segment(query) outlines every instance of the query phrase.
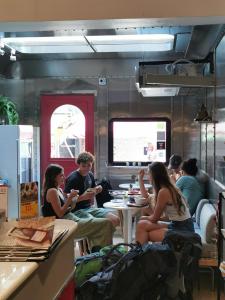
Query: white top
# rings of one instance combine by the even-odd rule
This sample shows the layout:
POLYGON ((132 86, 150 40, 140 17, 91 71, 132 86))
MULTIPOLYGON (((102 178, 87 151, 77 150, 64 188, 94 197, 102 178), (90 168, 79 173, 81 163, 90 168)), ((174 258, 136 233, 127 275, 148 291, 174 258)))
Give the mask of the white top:
POLYGON ((172 221, 183 221, 187 219, 191 218, 191 216, 188 208, 186 203, 184 199, 182 197, 182 201, 184 205, 185 209, 184 213, 180 215, 178 214, 177 209, 173 204, 169 205, 168 203, 166 206, 165 213, 169 220, 172 221))

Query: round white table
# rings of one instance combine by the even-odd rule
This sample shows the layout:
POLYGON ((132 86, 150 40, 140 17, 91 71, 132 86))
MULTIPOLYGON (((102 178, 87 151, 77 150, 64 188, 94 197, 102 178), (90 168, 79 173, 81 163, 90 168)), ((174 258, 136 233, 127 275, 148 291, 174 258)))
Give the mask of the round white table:
MULTIPOLYGON (((140 189, 140 187, 138 183, 121 183, 123 184, 119 184, 119 188, 124 189, 128 189, 130 188, 130 184, 131 184, 133 189, 140 189)), ((147 189, 152 187, 152 185, 148 183, 143 184, 145 185, 145 189, 146 187, 147 189)))
POLYGON ((124 242, 127 243, 131 243, 132 241, 132 215, 142 208, 144 206, 140 207, 131 207, 124 204, 123 200, 119 199, 113 199, 112 201, 104 203, 103 206, 106 208, 115 209, 119 211, 122 211, 123 215, 123 232, 124 242))

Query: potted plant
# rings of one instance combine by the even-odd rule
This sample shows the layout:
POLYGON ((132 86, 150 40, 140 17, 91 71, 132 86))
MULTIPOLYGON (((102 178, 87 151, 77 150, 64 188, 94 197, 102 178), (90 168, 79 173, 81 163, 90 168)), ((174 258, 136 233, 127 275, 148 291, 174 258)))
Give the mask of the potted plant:
POLYGON ((19 120, 19 116, 15 105, 8 97, 1 95, 0 96, 0 124, 5 124, 14 125, 18 124, 19 120))

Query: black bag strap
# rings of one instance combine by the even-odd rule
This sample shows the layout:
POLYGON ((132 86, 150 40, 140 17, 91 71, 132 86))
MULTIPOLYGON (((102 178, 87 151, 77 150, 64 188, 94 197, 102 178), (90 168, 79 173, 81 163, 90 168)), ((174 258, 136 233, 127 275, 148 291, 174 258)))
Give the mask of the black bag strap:
POLYGON ((133 243, 119 243, 115 245, 110 249, 110 251, 104 256, 106 257, 111 255, 114 251, 118 251, 119 252, 118 248, 121 246, 126 246, 131 248, 132 249, 137 245, 133 243))
POLYGON ((122 259, 123 256, 127 254, 127 253, 121 255, 121 254, 120 250, 119 252, 119 247, 124 246, 132 249, 136 249, 134 248, 137 247, 137 244, 133 243, 119 243, 117 244, 111 248, 109 252, 103 256, 102 260, 103 270, 104 268, 104 267, 109 265, 110 258, 113 256, 115 256, 115 252, 116 252, 120 255, 122 259))
POLYGON ((119 245, 130 246, 131 248, 131 250, 126 253, 114 264, 108 267, 105 271, 106 272, 110 272, 112 269, 115 274, 119 273, 123 265, 130 260, 139 254, 143 252, 143 251, 142 247, 140 243, 133 244, 133 243, 128 244, 124 243, 123 243, 115 245, 118 247, 119 245))

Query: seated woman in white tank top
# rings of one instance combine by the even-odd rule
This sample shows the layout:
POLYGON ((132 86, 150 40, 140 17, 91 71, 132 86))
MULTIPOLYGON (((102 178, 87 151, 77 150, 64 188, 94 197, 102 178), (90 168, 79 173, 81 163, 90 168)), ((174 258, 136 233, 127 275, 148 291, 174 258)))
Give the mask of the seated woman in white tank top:
POLYGON ((189 231, 194 232, 193 222, 190 215, 189 209, 184 198, 182 196, 180 192, 176 187, 171 181, 166 168, 163 163, 159 162, 154 162, 149 165, 149 177, 150 181, 154 188, 156 205, 150 216, 146 216, 141 218, 137 225, 136 234, 136 240, 142 244, 146 243, 147 241, 158 242, 163 240, 165 233, 169 230, 178 230, 189 231), (164 212, 166 218, 170 221, 169 224, 159 222, 164 212))

